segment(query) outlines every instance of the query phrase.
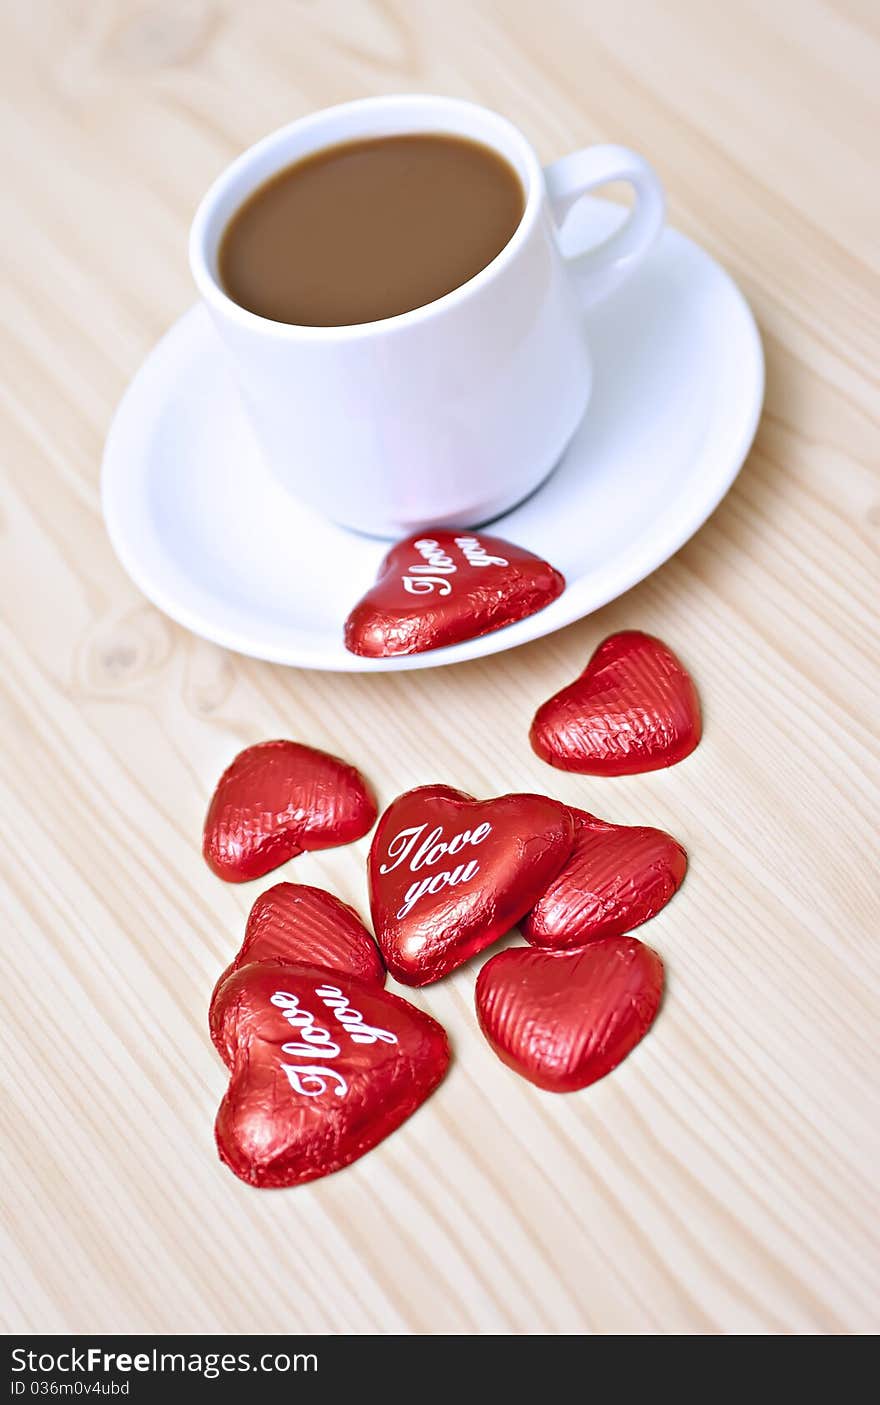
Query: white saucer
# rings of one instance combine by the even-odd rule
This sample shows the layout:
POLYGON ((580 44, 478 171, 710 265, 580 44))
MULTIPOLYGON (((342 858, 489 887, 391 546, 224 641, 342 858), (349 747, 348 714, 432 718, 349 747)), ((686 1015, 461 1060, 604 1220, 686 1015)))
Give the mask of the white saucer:
MULTIPOLYGON (((103 464, 103 510, 110 539, 124 567, 149 600, 185 627, 230 649, 276 662, 308 668, 367 671, 425 668, 498 652, 556 630, 617 597, 662 564, 698 529, 726 493, 745 459, 757 425, 763 394, 763 355, 752 313, 729 276, 696 245, 671 228, 625 287, 586 314, 595 367, 593 396, 584 421, 556 471, 531 498, 492 524, 492 532, 543 555, 564 573, 568 588, 548 609, 493 634, 430 653, 378 661, 349 654, 342 643, 343 621, 372 581, 388 544, 349 533, 312 514, 272 480, 253 443, 222 348, 200 306, 183 315, 151 353, 125 394, 108 435, 103 464)), ((578 206, 565 233, 577 248, 603 237, 621 217, 620 207, 592 199, 578 206)))

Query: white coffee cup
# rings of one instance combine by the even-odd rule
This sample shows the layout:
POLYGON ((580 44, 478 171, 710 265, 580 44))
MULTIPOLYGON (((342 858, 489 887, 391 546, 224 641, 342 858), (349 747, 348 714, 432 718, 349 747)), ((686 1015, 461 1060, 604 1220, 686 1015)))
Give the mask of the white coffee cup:
POLYGON ((374 535, 397 537, 434 525, 473 527, 501 514, 531 493, 554 468, 583 416, 590 396, 591 370, 582 308, 616 288, 640 262, 662 227, 665 200, 658 177, 640 156, 622 147, 601 145, 575 152, 543 170, 531 145, 513 124, 489 109, 457 99, 414 95, 370 98, 319 111, 276 131, 238 157, 213 184, 197 209, 190 236, 190 261, 196 285, 230 354, 248 414, 270 468, 297 497, 344 526, 374 535), (478 140, 504 157, 518 173, 525 193, 525 211, 511 240, 486 268, 454 291, 408 313, 360 325, 320 327, 280 324, 245 310, 226 296, 217 276, 217 249, 229 220, 254 190, 280 170, 314 151, 353 139, 422 132, 450 133, 478 140), (621 179, 635 187, 636 204, 618 232, 598 246, 568 259, 560 253, 559 230, 570 207, 585 191, 621 179))

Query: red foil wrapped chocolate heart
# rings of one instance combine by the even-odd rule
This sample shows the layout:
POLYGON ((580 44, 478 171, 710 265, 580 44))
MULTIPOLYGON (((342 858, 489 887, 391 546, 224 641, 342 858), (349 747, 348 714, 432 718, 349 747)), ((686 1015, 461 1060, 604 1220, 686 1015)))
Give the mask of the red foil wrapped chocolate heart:
POLYGON ((441 978, 507 932, 522 918, 559 872, 572 850, 574 823, 568 808, 541 795, 517 794, 481 801, 444 785, 428 785, 407 792, 392 803, 379 821, 368 860, 371 910, 377 939, 389 971, 404 984, 420 986, 441 978))
POLYGON ((625 933, 656 915, 674 895, 684 878, 687 866, 686 850, 669 834, 653 827, 615 825, 581 810, 572 809, 575 825, 575 844, 569 860, 519 927, 527 940, 537 947, 559 949, 582 946, 588 942, 625 933))
POLYGON ((235 971, 247 964, 262 962, 312 966, 379 987, 384 985, 385 969, 376 943, 353 908, 325 890, 310 886, 283 882, 274 885, 258 897, 250 912, 241 949, 217 982, 210 1006, 209 1023, 214 1044, 220 1049, 219 995, 224 982, 235 971))
POLYGON ((434 530, 408 538, 394 546, 383 560, 376 583, 353 609, 345 624, 345 645, 352 653, 370 657, 412 654, 446 646, 489 633, 538 612, 561 594, 566 583, 560 572, 539 557, 502 539, 463 530, 434 530))
POLYGON ((414 1112, 440 1082, 450 1061, 447 1036, 439 1024, 404 1000, 352 977, 310 966, 260 963, 243 966, 224 981, 217 1004, 219 1045, 231 1071, 229 1087, 219 1109, 215 1130, 219 1156, 242 1181, 264 1188, 291 1186, 321 1177, 348 1165, 383 1140, 414 1112))
POLYGON ((542 759, 563 770, 603 776, 633 774, 672 766, 692 752, 701 738, 700 702, 692 679, 676 655, 657 638, 637 631, 628 631, 610 636, 598 647, 581 676, 542 705, 533 719, 530 735, 532 747, 542 759))
POLYGON ((240 882, 259 877, 302 852, 346 844, 364 836, 373 825, 377 812, 374 799, 363 777, 353 766, 323 751, 288 740, 273 740, 252 746, 239 753, 221 777, 211 801, 204 826, 203 855, 213 871, 227 881, 240 882))
POLYGON ((565 1093, 586 1087, 609 1073, 628 1055, 649 1029, 661 1003, 664 981, 663 963, 656 952, 633 937, 614 937, 568 952, 553 952, 517 947, 498 953, 483 966, 476 985, 475 1000, 480 1027, 498 1057, 520 1075, 544 1090, 565 1093))

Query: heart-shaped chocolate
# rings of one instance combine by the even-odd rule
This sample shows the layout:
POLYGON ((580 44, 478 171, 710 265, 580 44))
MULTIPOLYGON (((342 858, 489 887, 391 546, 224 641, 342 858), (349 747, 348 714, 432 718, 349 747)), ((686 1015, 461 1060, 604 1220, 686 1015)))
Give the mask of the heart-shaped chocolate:
POLYGON ((384 985, 385 971, 377 945, 353 908, 325 890, 310 886, 281 882, 268 889, 256 899, 248 918, 243 943, 238 953, 216 983, 208 1016, 213 1041, 220 1048, 218 1005, 220 991, 226 979, 243 965, 260 962, 312 966, 380 987, 384 985))
POLYGON ((481 636, 538 612, 561 594, 566 583, 560 572, 539 557, 500 538, 463 530, 432 530, 399 542, 388 552, 381 565, 376 583, 353 609, 345 624, 345 646, 353 653, 373 658, 422 652, 481 636))
POLYGON ((588 1086, 614 1069, 642 1039, 654 1020, 662 998, 664 981, 663 962, 654 950, 632 937, 615 937, 598 941, 570 952, 552 952, 519 947, 500 952, 485 964, 477 981, 475 999, 480 1028, 498 1057, 523 1077, 549 1092, 569 1092, 588 1086))
POLYGON ((687 866, 687 852, 671 835, 653 827, 614 825, 579 809, 572 809, 575 825, 575 842, 571 857, 519 927, 529 942, 541 948, 565 949, 626 932, 655 916, 674 895, 684 878, 687 866))
POLYGON ((368 864, 371 909, 376 936, 389 971, 402 983, 418 987, 441 978, 510 930, 534 904, 571 855, 575 828, 569 809, 546 797, 532 794, 514 794, 481 801, 444 785, 428 785, 411 790, 392 802, 381 818, 371 847, 368 864))
POLYGON ((219 1109, 215 1130, 220 1157, 240 1179, 262 1188, 290 1186, 321 1177, 349 1164, 382 1141, 419 1107, 441 1080, 450 1061, 446 1033, 437 1022, 402 999, 352 977, 310 966, 259 963, 243 966, 224 981, 217 1003, 219 1046, 231 1070, 230 1084, 219 1109))
POLYGON ((673 652, 659 640, 636 630, 611 635, 598 647, 581 676, 542 705, 535 715, 529 736, 535 753, 558 769, 605 776, 633 774, 672 766, 692 752, 702 736, 699 698, 690 675, 673 652))
POLYGON ((228 881, 240 883, 260 876, 302 852, 346 844, 364 836, 372 827, 377 813, 374 799, 361 774, 350 764, 321 750, 287 740, 274 740, 248 747, 238 754, 222 776, 211 800, 204 827, 203 854, 213 872, 228 881))

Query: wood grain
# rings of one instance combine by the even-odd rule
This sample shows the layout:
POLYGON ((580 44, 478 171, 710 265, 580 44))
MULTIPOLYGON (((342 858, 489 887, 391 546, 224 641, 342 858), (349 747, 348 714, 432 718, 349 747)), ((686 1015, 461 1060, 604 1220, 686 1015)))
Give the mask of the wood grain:
MULTIPOLYGON (((876 827, 876 624, 878 241, 876 170, 880 28, 875 7, 841 0, 703 5, 697 1, 295 0, 127 0, 7 0, 0 20, 7 302, 0 334, 3 475, 0 628, 3 664, 2 853, 6 922, 2 953, 3 1325, 7 1331, 810 1333, 874 1332, 878 1325, 878 905, 870 868, 876 827), (530 132, 544 160, 597 139, 633 144, 657 163, 671 194, 671 219, 729 266, 757 310, 768 355, 767 408, 755 447, 733 491, 701 533, 655 576, 598 614, 533 646, 436 673, 341 677, 295 672, 235 657, 186 634, 147 605, 116 564, 102 528, 97 489, 102 442, 113 407, 153 341, 192 301, 184 239, 195 200, 227 159, 256 137, 298 114, 350 96, 409 89, 448 91, 494 104, 530 132), (200 823, 214 779, 240 744, 289 734, 358 759, 385 801, 412 784, 439 779, 481 794, 538 788, 618 820, 666 826, 689 847, 692 868, 681 894, 644 933, 669 962, 669 996, 654 1033, 615 1075, 583 1095, 554 1099, 517 1080, 494 1059, 474 1026, 471 968, 416 998, 450 1028, 457 1061, 442 1091, 398 1134, 352 1169, 295 1193, 254 1193, 216 1161, 210 1129, 225 1079, 204 1028, 207 998, 260 884, 231 889, 212 877, 199 856, 200 823), (604 783, 553 773, 529 753, 525 733, 535 704, 575 674, 604 633, 630 625, 661 633, 691 665, 706 704, 707 736, 693 758, 671 772, 604 783)), ((324 885, 365 908, 364 844, 296 860, 282 875, 324 885)))

